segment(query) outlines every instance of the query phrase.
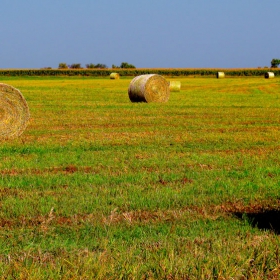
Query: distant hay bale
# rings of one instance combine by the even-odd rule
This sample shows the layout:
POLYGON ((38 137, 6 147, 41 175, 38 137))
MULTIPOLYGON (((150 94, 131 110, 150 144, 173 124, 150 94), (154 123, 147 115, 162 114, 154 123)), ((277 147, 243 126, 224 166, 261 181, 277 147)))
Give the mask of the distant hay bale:
POLYGON ((170 92, 180 92, 181 86, 181 82, 179 81, 169 81, 169 86, 170 92))
POLYGON ((225 78, 225 73, 223 72, 217 72, 216 77, 219 78, 225 78))
POLYGON ((120 77, 119 73, 111 73, 110 75, 110 79, 120 79, 120 77))
POLYGON ((274 76, 275 76, 273 72, 266 72, 265 75, 266 80, 267 79, 274 78, 274 76))
POLYGON ((148 74, 144 75, 137 76, 131 81, 128 89, 128 93, 129 97, 132 102, 167 102, 169 98, 170 94, 169 85, 165 78, 159 75, 155 74, 148 74))
POLYGON ((0 139, 8 139, 15 138, 21 135, 25 129, 27 125, 30 115, 28 106, 26 101, 20 91, 9 85, 4 84, 0 82, 0 139))

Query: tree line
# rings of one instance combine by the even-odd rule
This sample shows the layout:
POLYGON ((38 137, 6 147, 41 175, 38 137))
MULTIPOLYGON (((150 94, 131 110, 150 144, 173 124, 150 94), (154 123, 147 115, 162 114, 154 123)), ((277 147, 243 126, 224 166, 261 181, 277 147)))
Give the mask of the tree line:
MULTIPOLYGON (((61 62, 63 63, 59 63, 58 68, 59 69, 83 69, 83 68, 80 63, 76 63, 69 65, 67 63, 61 62)), ((90 63, 85 65, 85 67, 88 69, 107 69, 108 67, 106 64, 98 63, 97 64, 90 63)), ((117 66, 113 64, 112 67, 114 69, 133 69, 137 68, 133 65, 126 62, 122 62, 120 66, 117 66)))

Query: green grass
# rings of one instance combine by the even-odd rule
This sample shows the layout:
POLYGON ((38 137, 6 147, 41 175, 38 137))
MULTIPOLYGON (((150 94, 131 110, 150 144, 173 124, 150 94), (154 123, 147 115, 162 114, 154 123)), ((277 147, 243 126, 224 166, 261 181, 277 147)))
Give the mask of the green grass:
POLYGON ((181 91, 172 93, 167 104, 130 103, 127 92, 131 78, 123 77, 119 80, 81 77, 3 77, 1 81, 19 89, 27 100, 31 115, 30 123, 23 135, 18 139, 0 142, 0 274, 3 279, 277 279, 280 272, 279 241, 279 225, 273 223, 274 230, 262 229, 251 222, 250 215, 274 211, 280 219, 280 157, 279 152, 280 124, 280 78, 267 80, 262 77, 216 79, 212 78, 175 78, 181 81, 181 91))

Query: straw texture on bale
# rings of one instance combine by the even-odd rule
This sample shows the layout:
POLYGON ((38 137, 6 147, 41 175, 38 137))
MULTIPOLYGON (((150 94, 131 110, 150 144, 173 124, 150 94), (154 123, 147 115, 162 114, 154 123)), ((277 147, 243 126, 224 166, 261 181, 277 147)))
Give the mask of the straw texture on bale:
POLYGON ((269 72, 265 73, 265 78, 270 79, 270 78, 274 78, 274 73, 272 72, 269 72))
POLYGON ((0 82, 0 139, 16 138, 22 134, 26 127, 30 116, 28 106, 26 101, 20 91, 9 85, 4 84, 0 82))
POLYGON ((119 73, 111 73, 110 75, 110 79, 119 79, 120 77, 119 73))
POLYGON ((136 77, 131 81, 128 89, 128 93, 129 97, 132 102, 148 102, 146 103, 153 102, 167 102, 169 98, 170 94, 169 85, 166 79, 160 75, 154 74, 148 74, 142 75, 136 77))
POLYGON ((217 72, 216 77, 219 78, 225 78, 225 73, 223 72, 217 72))
POLYGON ((169 81, 169 86, 170 92, 180 92, 181 86, 181 82, 179 81, 169 81))

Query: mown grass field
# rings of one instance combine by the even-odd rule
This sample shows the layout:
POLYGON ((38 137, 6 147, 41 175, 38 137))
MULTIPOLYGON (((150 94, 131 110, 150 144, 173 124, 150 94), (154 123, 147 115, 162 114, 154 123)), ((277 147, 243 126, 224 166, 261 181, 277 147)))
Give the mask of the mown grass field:
POLYGON ((181 91, 172 93, 167 104, 131 103, 128 97, 127 89, 132 77, 113 80, 105 78, 61 77, 47 78, 2 77, 1 81, 19 89, 27 100, 31 115, 30 123, 23 135, 18 139, 0 142, 0 279, 279 279, 280 269, 279 241, 280 227, 280 142, 280 78, 268 79, 261 77, 216 79, 193 77, 186 78, 176 77, 182 84, 181 91))

